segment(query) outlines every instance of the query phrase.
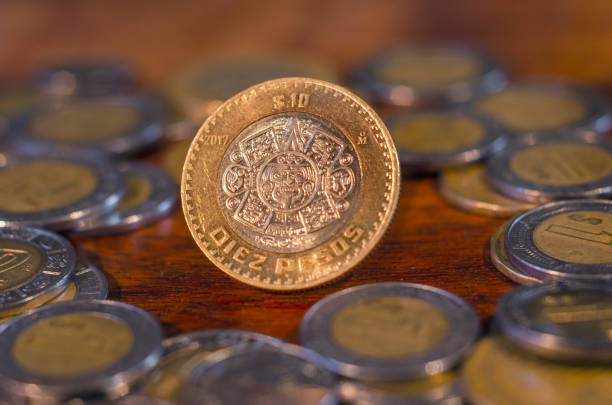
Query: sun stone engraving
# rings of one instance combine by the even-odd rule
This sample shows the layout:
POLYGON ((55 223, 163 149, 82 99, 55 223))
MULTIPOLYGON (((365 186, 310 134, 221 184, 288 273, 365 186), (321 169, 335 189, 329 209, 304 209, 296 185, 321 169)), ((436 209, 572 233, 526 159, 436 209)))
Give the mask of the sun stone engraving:
POLYGON ((222 161, 219 173, 219 192, 223 213, 237 232, 247 241, 259 247, 281 252, 295 252, 305 250, 331 237, 350 217, 357 204, 360 170, 353 147, 339 129, 321 118, 306 113, 288 113, 267 117, 254 123, 242 131, 228 148, 222 161))

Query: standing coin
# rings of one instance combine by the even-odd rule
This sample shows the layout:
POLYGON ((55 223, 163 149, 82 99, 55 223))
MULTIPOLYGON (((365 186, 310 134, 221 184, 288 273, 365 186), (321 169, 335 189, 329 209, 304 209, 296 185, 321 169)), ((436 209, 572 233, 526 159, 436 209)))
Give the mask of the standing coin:
POLYGON ((571 200, 542 205, 515 218, 508 227, 504 241, 509 258, 514 265, 528 274, 542 280, 556 279, 565 280, 612 280, 612 201, 602 200, 571 200))
POLYGON ((359 99, 341 87, 313 79, 291 78, 270 81, 255 86, 231 98, 205 122, 191 145, 183 172, 181 193, 184 213, 193 238, 211 261, 228 274, 247 284, 267 289, 290 290, 309 288, 337 278, 353 267, 373 249, 389 225, 399 197, 400 178, 399 163, 393 142, 385 126, 373 110, 359 99))
POLYGON ((565 364, 558 361, 550 361, 538 358, 522 350, 502 337, 482 339, 463 368, 463 379, 469 400, 476 405, 573 405, 577 404, 588 405, 597 405, 612 403, 612 368, 606 365, 600 366, 584 364, 565 364))
POLYGON ((513 265, 508 256, 505 246, 504 240, 505 232, 512 221, 508 221, 498 228, 496 232, 492 236, 490 240, 490 254, 491 260, 495 267, 503 274, 515 282, 521 284, 528 284, 540 282, 540 280, 527 274, 520 269, 513 265))
POLYGON ((155 366, 161 354, 161 327, 153 317, 137 307, 113 301, 92 300, 63 302, 38 308, 14 319, 0 327, 0 388, 16 397, 28 398, 34 401, 44 399, 60 402, 84 395, 115 397, 128 391, 131 384, 155 366))
POLYGON ((488 174, 494 187, 505 194, 518 199, 535 202, 574 198, 596 197, 612 193, 612 145, 605 143, 591 143, 567 139, 565 140, 541 140, 533 144, 517 143, 494 156, 488 163, 488 174))
POLYGON ((444 170, 440 175, 439 180, 439 188, 442 195, 452 204, 457 207, 466 211, 496 217, 509 217, 534 207, 534 204, 521 201, 510 198, 496 191, 489 183, 486 172, 486 168, 482 163, 444 170))
POLYGON ((328 365, 332 371, 347 377, 370 381, 400 380, 442 373, 456 365, 471 347, 479 332, 478 318, 470 306, 457 296, 436 288, 417 284, 391 282, 364 285, 346 289, 325 297, 308 310, 300 325, 300 335, 302 344, 329 359, 328 365))
POLYGON ((170 143, 165 148, 163 152, 162 161, 163 167, 171 174, 178 184, 180 184, 184 165, 187 154, 192 141, 192 139, 188 139, 170 143))

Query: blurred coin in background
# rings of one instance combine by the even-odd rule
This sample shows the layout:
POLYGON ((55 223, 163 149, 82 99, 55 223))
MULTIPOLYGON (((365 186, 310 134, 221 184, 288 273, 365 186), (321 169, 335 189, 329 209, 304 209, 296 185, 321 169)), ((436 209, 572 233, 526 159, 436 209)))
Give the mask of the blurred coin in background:
POLYGON ((510 260, 507 254, 504 240, 506 230, 512 221, 508 221, 498 228, 492 236, 490 240, 490 255, 493 265, 504 275, 515 282, 521 284, 531 284, 542 281, 537 278, 531 276, 515 266, 510 260))
POLYGON ((168 143, 164 148, 162 154, 162 165, 173 177, 178 184, 180 185, 183 168, 187 153, 192 141, 191 139, 187 139, 168 143))
POLYGON ((40 95, 34 90, 28 87, 23 86, 7 85, 2 84, 0 87, 0 136, 7 131, 10 121, 17 117, 26 110, 32 108, 40 99, 40 95))

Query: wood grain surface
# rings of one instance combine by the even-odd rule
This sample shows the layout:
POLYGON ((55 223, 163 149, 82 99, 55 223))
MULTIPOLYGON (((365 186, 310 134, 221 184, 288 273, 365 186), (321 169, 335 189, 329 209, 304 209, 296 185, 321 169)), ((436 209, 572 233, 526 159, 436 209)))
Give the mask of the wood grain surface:
MULTIPOLYGON (((548 76, 563 77, 607 88, 612 81, 612 4, 608 0, 570 1, 509 1, 471 0, 447 2, 430 1, 324 1, 163 1, 159 0, 109 1, 68 0, 24 1, 3 0, 0 4, 0 81, 26 80, 41 66, 57 60, 95 57, 122 60, 134 66, 145 88, 156 86, 186 64, 237 51, 279 50, 306 53, 327 60, 344 73, 365 56, 396 43, 416 43, 434 41, 467 41, 489 50, 518 78, 548 76)), ((121 236, 73 239, 80 256, 104 270, 111 287, 110 298, 141 306, 159 318, 168 336, 203 328, 224 327, 249 329, 296 341, 299 323, 306 310, 319 299, 337 290, 364 283, 393 280, 429 284, 455 293, 472 305, 485 322, 493 313, 497 298, 515 285, 496 271, 488 258, 488 238, 504 220, 468 214, 451 207, 438 194, 434 177, 404 178, 396 217, 382 243, 356 268, 340 281, 308 291, 293 293, 271 293, 243 285, 216 269, 199 250, 187 230, 180 207, 168 218, 152 226, 121 236)), ((159 151, 146 158, 157 162, 159 151)))

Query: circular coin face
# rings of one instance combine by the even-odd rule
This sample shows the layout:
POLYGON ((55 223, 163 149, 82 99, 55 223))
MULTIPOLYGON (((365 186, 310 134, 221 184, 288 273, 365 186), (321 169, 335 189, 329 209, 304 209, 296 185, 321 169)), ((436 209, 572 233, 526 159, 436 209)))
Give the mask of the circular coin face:
POLYGON ((301 343, 328 359, 331 370, 341 375, 362 380, 398 380, 440 373, 453 367, 471 347, 479 331, 478 320, 472 309, 461 299, 447 292, 432 287, 406 283, 377 283, 346 289, 331 295, 318 302, 305 314, 300 327, 301 343))
POLYGON ((490 240, 490 252, 491 260, 495 267, 503 274, 510 279, 520 284, 531 284, 536 282, 540 282, 540 280, 527 274, 523 271, 512 264, 507 254, 504 241, 504 235, 511 222, 510 220, 498 228, 496 232, 492 236, 490 240))
POLYGON ((519 143, 501 152, 488 162, 488 174, 493 185, 503 193, 518 199, 529 201, 547 201, 568 198, 595 197, 612 193, 612 146, 604 143, 590 143, 566 140, 552 140, 550 141, 541 141, 532 145, 519 143))
POLYGON ((379 241, 389 224, 398 201, 400 180, 399 162, 389 132, 374 111, 355 96, 340 87, 313 79, 292 78, 269 81, 253 87, 231 98, 205 122, 191 145, 183 172, 181 193, 184 213, 192 236, 210 260, 225 272, 243 282, 262 288, 284 290, 309 288, 337 278, 359 262, 379 241))
POLYGON ((529 274, 540 279, 607 280, 612 280, 612 202, 605 200, 575 200, 544 204, 517 217, 511 222, 505 234, 505 243, 509 258, 514 265, 529 274))
POLYGON ((595 365, 581 364, 567 364, 557 361, 548 361, 534 356, 501 337, 482 339, 463 368, 463 379, 469 400, 476 405, 494 404, 505 405, 528 404, 551 405, 568 405, 581 404, 596 405, 608 403, 612 400, 612 391, 610 384, 612 369, 607 365, 599 367, 595 365))
POLYGON ((115 395, 119 392, 124 393, 128 385, 146 373, 155 365, 161 354, 161 328, 156 320, 146 312, 130 305, 112 301, 89 300, 58 303, 42 307, 15 318, 0 329, 0 339, 2 346, 0 353, 0 387, 15 396, 36 399, 44 398, 64 401, 79 395, 115 395), (38 388, 35 392, 29 389, 33 384, 38 388))

